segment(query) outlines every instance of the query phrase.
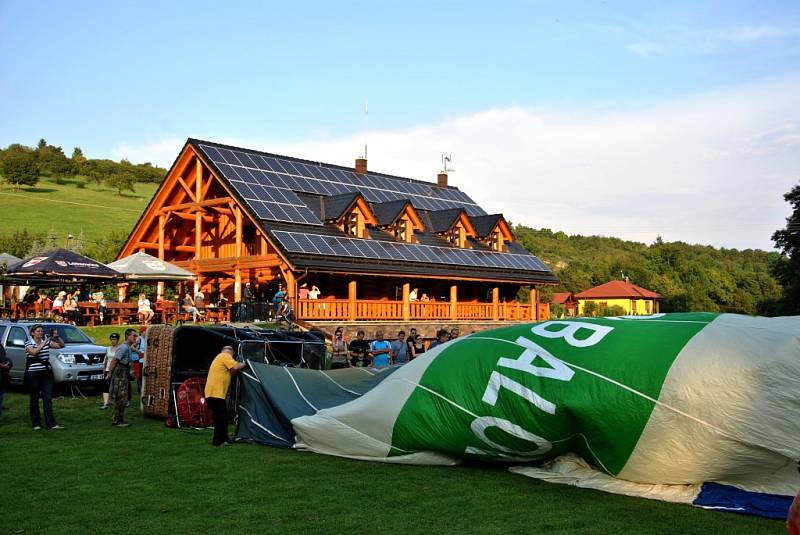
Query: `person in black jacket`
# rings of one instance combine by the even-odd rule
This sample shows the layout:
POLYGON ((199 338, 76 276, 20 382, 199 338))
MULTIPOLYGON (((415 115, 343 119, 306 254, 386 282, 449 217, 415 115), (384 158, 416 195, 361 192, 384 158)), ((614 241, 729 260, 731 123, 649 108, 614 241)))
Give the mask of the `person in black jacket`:
POLYGON ((10 370, 13 365, 12 361, 8 358, 4 347, 0 344, 0 418, 2 418, 5 389, 10 386, 10 370))

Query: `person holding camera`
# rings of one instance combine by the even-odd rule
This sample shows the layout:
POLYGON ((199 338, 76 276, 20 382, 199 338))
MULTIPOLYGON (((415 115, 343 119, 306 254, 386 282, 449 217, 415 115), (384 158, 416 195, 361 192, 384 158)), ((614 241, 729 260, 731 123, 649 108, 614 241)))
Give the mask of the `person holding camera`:
POLYGON ((25 349, 27 357, 26 362, 25 380, 30 390, 30 400, 29 409, 34 432, 41 430, 41 414, 39 408, 39 399, 42 399, 45 416, 45 422, 47 429, 64 429, 55 421, 52 404, 52 396, 54 381, 52 370, 49 360, 51 348, 59 349, 63 348, 65 344, 60 338, 56 329, 51 329, 49 338, 44 335, 44 326, 37 324, 32 326, 29 332, 31 337, 25 344, 25 349))
POLYGON ((343 335, 343 331, 342 327, 338 327, 335 331, 332 343, 332 350, 331 369, 341 369, 350 367, 348 356, 348 347, 343 335))

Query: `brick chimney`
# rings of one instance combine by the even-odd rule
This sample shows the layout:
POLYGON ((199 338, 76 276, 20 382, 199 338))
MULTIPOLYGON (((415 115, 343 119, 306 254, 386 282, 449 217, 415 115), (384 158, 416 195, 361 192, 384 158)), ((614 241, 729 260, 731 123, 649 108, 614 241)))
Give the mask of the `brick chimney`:
POLYGON ((448 174, 444 172, 442 172, 438 174, 437 178, 438 186, 441 187, 447 187, 448 185, 448 174))
POLYGON ((367 159, 365 158, 357 158, 355 161, 355 172, 359 174, 366 174, 367 172, 367 159))

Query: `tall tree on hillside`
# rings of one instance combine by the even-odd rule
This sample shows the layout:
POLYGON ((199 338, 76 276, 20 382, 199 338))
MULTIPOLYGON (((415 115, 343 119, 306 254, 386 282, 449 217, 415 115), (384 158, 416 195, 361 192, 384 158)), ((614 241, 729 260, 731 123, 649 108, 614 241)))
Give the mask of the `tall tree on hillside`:
POLYGON ((39 169, 37 156, 34 150, 19 144, 12 144, 3 152, 2 165, 2 172, 6 181, 14 186, 15 191, 19 191, 21 186, 33 186, 39 181, 39 169))
POLYGON ((87 161, 87 160, 82 151, 79 147, 74 147, 71 158, 74 167, 77 173, 83 173, 83 168, 87 161))
POLYGON ((779 308, 779 312, 785 314, 800 314, 800 184, 797 184, 791 191, 784 195, 784 199, 792 206, 792 213, 787 219, 786 228, 777 231, 773 234, 772 239, 785 256, 785 260, 773 263, 771 267, 775 276, 783 286, 783 296, 779 308))
POLYGON ((118 196, 122 196, 122 190, 126 191, 135 192, 134 188, 135 176, 133 172, 125 170, 121 170, 114 173, 107 177, 105 181, 107 185, 117 189, 118 196))
POLYGON ((77 171, 72 161, 66 156, 61 147, 49 145, 43 138, 37 147, 36 152, 39 162, 39 169, 41 174, 54 177, 58 180, 63 177, 76 175, 77 171))

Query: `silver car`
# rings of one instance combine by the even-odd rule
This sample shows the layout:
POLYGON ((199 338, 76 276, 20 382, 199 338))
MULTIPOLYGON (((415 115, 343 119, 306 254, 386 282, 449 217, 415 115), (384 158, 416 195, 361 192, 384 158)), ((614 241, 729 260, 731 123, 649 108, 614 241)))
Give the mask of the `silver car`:
MULTIPOLYGON (((43 326, 47 337, 54 328, 65 343, 65 348, 57 349, 53 348, 50 352, 50 361, 55 383, 85 383, 102 381, 104 376, 103 363, 107 348, 95 344, 94 340, 72 325, 53 323, 38 323, 43 326)), ((18 322, 0 321, 0 342, 5 348, 8 357, 13 363, 11 374, 12 384, 23 384, 26 361, 25 343, 30 338, 29 330, 36 322, 18 322)))

